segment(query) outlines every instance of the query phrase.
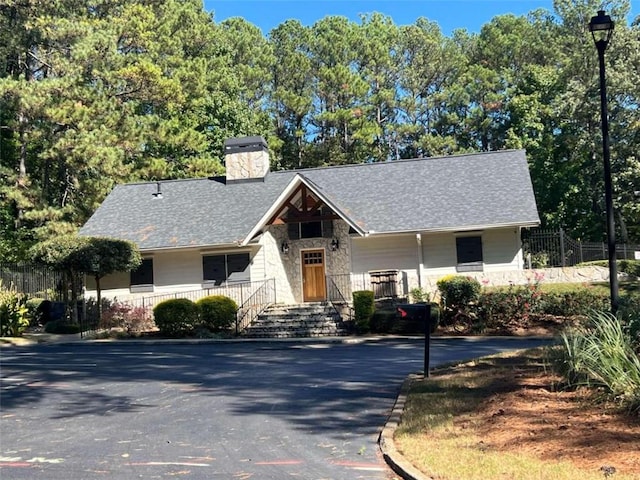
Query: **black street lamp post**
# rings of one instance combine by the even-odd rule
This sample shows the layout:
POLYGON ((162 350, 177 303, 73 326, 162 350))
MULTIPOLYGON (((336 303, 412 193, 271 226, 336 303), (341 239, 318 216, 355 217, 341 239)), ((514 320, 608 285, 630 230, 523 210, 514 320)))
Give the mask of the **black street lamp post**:
POLYGON ((602 138, 605 190, 606 217, 607 225, 608 258, 610 282, 611 312, 615 314, 618 308, 618 284, 616 258, 616 245, 611 172, 609 140, 608 112, 605 73, 605 53, 614 29, 614 21, 601 9, 591 20, 589 24, 589 29, 592 34, 598 52, 599 62, 601 106, 602 138))

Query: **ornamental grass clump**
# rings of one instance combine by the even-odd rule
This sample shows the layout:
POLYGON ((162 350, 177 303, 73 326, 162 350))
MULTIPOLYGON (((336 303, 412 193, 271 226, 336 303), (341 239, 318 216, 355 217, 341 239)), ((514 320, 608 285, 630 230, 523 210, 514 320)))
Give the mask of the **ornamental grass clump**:
POLYGON ((631 411, 640 412, 640 358, 633 346, 633 340, 619 319, 608 312, 592 312, 589 316, 589 320, 584 326, 575 328, 562 335, 562 349, 556 364, 559 371, 571 385, 582 385, 602 387, 616 400, 631 411))

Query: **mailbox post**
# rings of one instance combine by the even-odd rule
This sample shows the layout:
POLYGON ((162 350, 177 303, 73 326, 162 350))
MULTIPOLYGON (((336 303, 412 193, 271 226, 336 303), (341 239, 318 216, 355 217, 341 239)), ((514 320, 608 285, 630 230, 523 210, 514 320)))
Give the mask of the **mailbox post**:
POLYGON ((428 378, 430 375, 429 371, 430 355, 430 339, 431 335, 430 314, 430 305, 426 303, 418 303, 416 304, 398 304, 396 307, 398 313, 404 318, 412 319, 422 321, 425 327, 424 359, 424 378, 428 378))

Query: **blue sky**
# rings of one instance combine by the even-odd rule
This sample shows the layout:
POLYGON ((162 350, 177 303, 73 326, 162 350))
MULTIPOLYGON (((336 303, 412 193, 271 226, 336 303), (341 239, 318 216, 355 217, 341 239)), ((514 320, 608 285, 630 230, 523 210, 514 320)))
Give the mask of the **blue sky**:
MULTIPOLYGON (((464 28, 471 32, 479 32, 481 27, 495 16, 509 13, 523 15, 540 7, 553 12, 553 0, 547 0, 326 0, 204 0, 205 9, 213 13, 216 23, 230 17, 239 16, 260 27, 265 35, 273 28, 290 18, 298 19, 303 25, 311 25, 321 18, 330 15, 343 15, 357 22, 361 13, 379 12, 392 17, 396 25, 413 24, 418 17, 423 16, 438 23, 444 34, 448 36, 457 28, 464 28)), ((635 15, 639 12, 633 8, 635 15)))

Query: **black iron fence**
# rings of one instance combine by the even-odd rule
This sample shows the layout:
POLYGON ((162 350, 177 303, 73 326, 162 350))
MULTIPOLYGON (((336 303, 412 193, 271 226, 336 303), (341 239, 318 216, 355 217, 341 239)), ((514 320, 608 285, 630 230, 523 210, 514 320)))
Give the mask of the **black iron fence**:
POLYGON ((6 263, 0 263, 0 281, 4 287, 14 286, 20 292, 26 294, 31 297, 41 298, 45 300, 58 301, 63 299, 65 287, 62 274, 53 270, 44 267, 28 264, 6 263))
POLYGON ((244 282, 201 289, 160 294, 151 294, 122 300, 116 299, 102 299, 102 313, 99 314, 96 298, 88 298, 84 303, 84 309, 80 317, 80 324, 83 335, 96 331, 113 327, 132 329, 143 331, 145 327, 153 325, 153 308, 160 303, 168 299, 184 298, 194 301, 212 295, 221 295, 232 299, 240 306, 237 314, 236 331, 240 331, 270 304, 275 303, 275 279, 271 279, 264 281, 244 282))
MULTIPOLYGON (((583 242, 575 239, 562 229, 555 230, 531 229, 523 232, 523 250, 526 268, 563 267, 573 266, 580 263, 608 259, 608 248, 606 242, 583 242)), ((636 252, 640 252, 640 244, 616 244, 616 258, 621 259, 635 259, 636 252)))

